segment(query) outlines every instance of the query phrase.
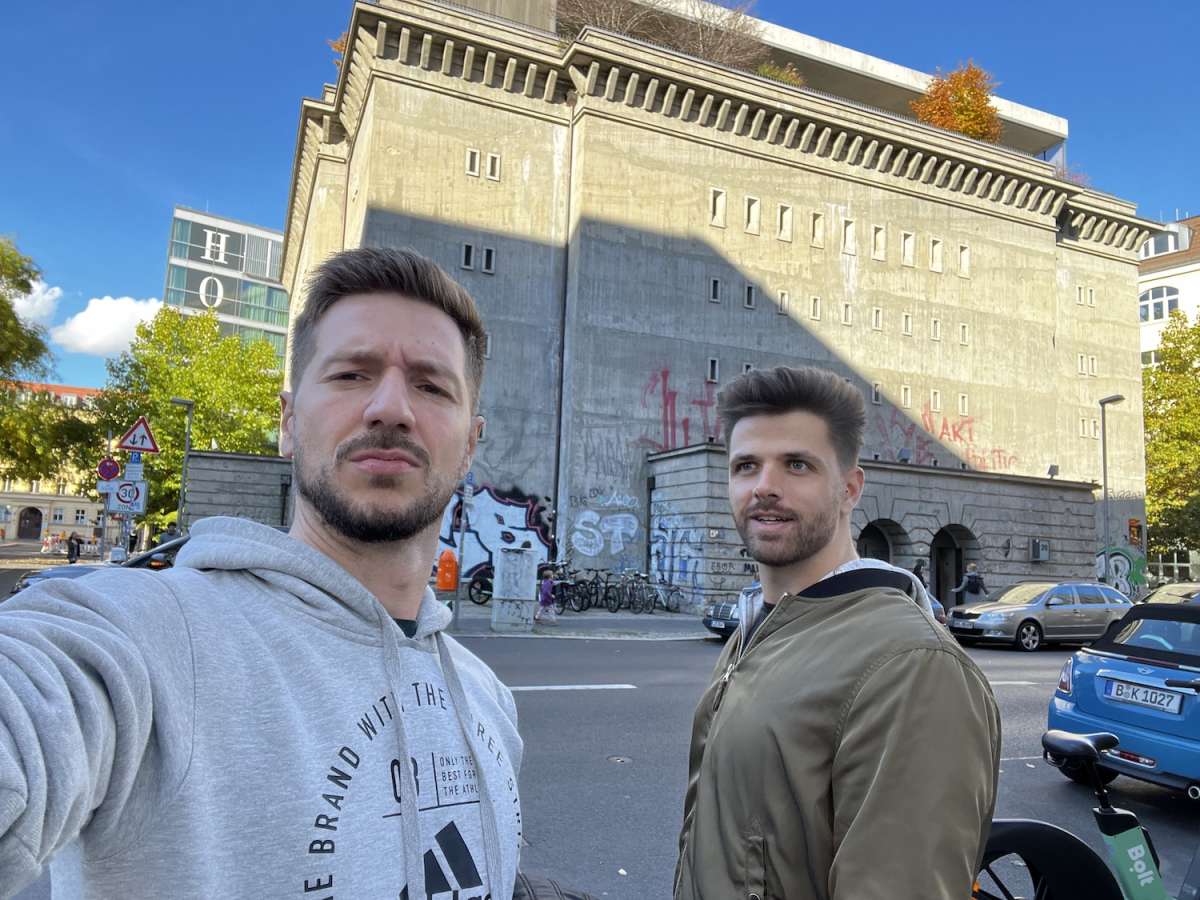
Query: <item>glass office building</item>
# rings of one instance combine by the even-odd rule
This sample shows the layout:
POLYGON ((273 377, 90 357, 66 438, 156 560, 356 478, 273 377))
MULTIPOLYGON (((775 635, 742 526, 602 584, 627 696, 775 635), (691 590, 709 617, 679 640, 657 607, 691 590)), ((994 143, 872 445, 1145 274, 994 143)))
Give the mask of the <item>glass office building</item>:
POLYGON ((282 369, 286 345, 289 299, 279 280, 282 261, 282 233, 178 206, 174 210, 170 240, 164 302, 189 314, 215 310, 223 334, 235 334, 246 340, 264 339, 273 344, 282 369))

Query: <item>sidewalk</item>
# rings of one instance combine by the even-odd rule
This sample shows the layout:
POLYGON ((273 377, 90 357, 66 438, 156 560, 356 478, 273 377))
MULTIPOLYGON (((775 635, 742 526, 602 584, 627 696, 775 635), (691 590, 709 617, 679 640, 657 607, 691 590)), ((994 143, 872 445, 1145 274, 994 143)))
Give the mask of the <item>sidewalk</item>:
POLYGON ((686 613, 669 613, 658 611, 652 614, 635 615, 625 611, 615 613, 594 609, 581 613, 567 611, 557 617, 557 625, 535 624, 532 633, 498 633, 490 631, 491 605, 478 606, 464 599, 458 630, 451 633, 461 637, 498 637, 612 640, 698 640, 711 637, 717 639, 702 624, 698 615, 686 613))

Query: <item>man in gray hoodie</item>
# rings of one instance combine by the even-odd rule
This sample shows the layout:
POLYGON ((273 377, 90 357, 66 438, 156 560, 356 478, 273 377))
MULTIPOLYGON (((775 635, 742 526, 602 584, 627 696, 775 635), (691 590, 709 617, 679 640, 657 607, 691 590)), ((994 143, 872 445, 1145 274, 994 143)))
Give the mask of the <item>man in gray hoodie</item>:
POLYGON ((5 603, 0 615, 0 897, 10 897, 49 863, 57 886, 72 886, 82 898, 284 897, 425 900, 509 898, 516 878, 522 825, 517 780, 522 749, 512 695, 483 663, 444 633, 450 615, 427 587, 443 509, 470 465, 482 421, 477 414, 486 333, 471 297, 433 264, 409 251, 362 249, 335 255, 318 269, 291 338, 291 390, 282 394, 281 451, 293 458, 297 496, 290 535, 242 519, 214 518, 197 522, 170 572, 118 570, 32 587, 5 603))

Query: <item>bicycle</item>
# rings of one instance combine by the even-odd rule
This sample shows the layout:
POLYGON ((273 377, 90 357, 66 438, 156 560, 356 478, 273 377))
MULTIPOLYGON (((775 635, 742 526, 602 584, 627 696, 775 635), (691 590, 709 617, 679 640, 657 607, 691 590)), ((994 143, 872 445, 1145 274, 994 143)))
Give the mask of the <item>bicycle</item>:
MULTIPOLYGON (((972 900, 1018 900, 1016 896, 994 865, 1002 857, 1017 855, 1033 882, 1035 900, 1169 900, 1159 873, 1160 861, 1150 835, 1133 812, 1113 807, 1109 802, 1104 778, 1098 764, 1104 752, 1114 749, 1120 741, 1113 733, 1077 734, 1051 729, 1042 736, 1044 760, 1057 767, 1071 767, 1086 775, 1100 804, 1092 810, 1108 850, 1112 868, 1078 837, 1057 826, 1034 820, 993 820, 980 872, 973 887, 972 900)), ((1179 900, 1200 898, 1200 853, 1198 849, 1185 876, 1179 900)), ((1169 687, 1189 686, 1191 681, 1166 680, 1169 687)))
POLYGON ((494 568, 490 565, 485 564, 474 572, 468 585, 468 598, 477 605, 485 605, 491 600, 493 592, 494 568))
POLYGON ((646 612, 652 613, 659 608, 672 613, 677 613, 681 607, 683 596, 682 589, 659 574, 656 582, 649 585, 651 596, 651 602, 646 612))

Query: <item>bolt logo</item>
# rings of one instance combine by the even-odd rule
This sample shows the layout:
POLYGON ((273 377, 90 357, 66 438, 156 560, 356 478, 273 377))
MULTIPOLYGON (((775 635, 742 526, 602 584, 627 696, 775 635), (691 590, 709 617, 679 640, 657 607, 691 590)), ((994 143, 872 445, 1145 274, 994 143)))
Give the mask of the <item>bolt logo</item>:
POLYGON ((1129 872, 1137 877, 1139 885, 1143 887, 1150 885, 1155 881, 1155 873, 1145 861, 1146 849, 1144 845, 1138 845, 1127 850, 1127 854, 1132 863, 1129 868, 1129 872))

